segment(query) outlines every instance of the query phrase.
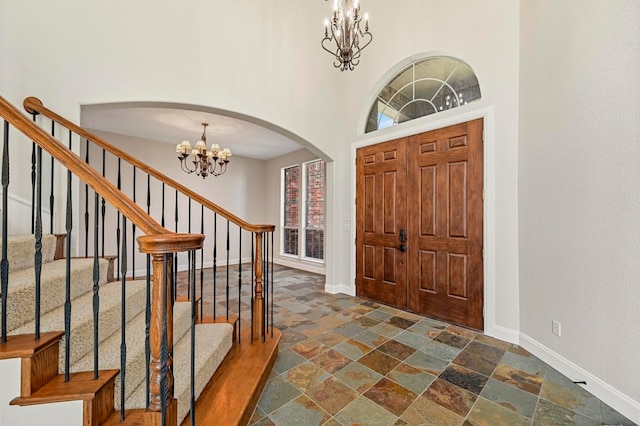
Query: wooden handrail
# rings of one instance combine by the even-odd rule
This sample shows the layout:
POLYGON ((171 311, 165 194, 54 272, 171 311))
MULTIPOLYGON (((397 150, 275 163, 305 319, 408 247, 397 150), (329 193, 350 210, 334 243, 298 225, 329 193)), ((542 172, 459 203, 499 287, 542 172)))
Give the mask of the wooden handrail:
POLYGON ((202 247, 204 236, 199 234, 177 234, 162 227, 141 208, 130 200, 126 195, 93 168, 82 161, 78 161, 78 156, 31 121, 11 104, 0 96, 0 115, 13 126, 55 158, 59 162, 90 187, 136 225, 143 233, 147 234, 147 247, 156 246, 156 252, 162 245, 162 252, 169 253, 202 247))
POLYGON ((199 194, 130 155, 104 140, 47 108, 43 104, 37 97, 26 97, 23 104, 25 109, 30 113, 40 113, 52 120, 61 124, 84 138, 89 140, 120 158, 177 190, 206 207, 210 210, 218 214, 244 229, 251 232, 272 232, 276 229, 274 225, 256 225, 248 223, 230 212, 213 203, 199 194))

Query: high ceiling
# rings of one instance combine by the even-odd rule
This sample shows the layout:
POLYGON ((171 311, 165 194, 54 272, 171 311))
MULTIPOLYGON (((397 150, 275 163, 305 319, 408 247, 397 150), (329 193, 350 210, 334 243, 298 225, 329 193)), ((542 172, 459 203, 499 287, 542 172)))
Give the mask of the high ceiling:
POLYGON ((193 145, 201 137, 203 129, 202 123, 208 123, 207 134, 207 144, 217 143, 221 148, 229 147, 234 155, 261 160, 268 160, 301 149, 300 145, 287 137, 265 127, 241 119, 200 111, 175 108, 101 105, 82 106, 81 125, 86 128, 162 142, 157 149, 175 153, 175 145, 186 139, 193 145))

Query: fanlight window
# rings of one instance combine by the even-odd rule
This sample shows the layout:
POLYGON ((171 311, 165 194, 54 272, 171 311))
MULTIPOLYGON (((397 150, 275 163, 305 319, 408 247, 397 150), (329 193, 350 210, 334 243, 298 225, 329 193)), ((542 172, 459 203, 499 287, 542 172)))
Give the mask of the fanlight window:
POLYGON ((427 58, 413 63, 396 75, 379 93, 371 109, 366 128, 366 133, 460 106, 481 98, 480 87, 476 76, 471 67, 461 60, 452 57, 440 56, 427 58))

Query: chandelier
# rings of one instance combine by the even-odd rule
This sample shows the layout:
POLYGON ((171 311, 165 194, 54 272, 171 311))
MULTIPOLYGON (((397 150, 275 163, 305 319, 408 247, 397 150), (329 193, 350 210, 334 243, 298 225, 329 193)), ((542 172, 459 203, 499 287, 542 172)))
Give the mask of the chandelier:
POLYGON ((369 31, 368 26, 368 13, 364 17, 364 31, 360 28, 361 18, 359 0, 334 0, 333 12, 333 16, 331 20, 325 18, 325 35, 321 42, 322 48, 331 54, 335 56, 334 66, 342 71, 347 70, 353 70, 356 65, 358 65, 362 50, 368 46, 372 40, 372 35, 369 31))
POLYGON ((202 123, 204 129, 200 140, 197 141, 193 150, 188 140, 184 140, 176 146, 176 151, 182 170, 187 173, 195 173, 204 179, 209 175, 218 176, 225 173, 232 154, 228 147, 221 150, 218 144, 212 144, 210 150, 207 150, 206 143, 206 129, 209 123, 202 123), (190 153, 193 157, 193 168, 190 168, 187 159, 190 153))

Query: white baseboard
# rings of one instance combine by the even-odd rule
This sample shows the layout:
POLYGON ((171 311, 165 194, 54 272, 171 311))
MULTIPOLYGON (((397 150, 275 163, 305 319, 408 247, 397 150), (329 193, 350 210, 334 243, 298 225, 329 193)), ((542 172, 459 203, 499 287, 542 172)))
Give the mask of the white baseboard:
POLYGON ((325 290, 327 293, 334 294, 343 293, 351 296, 355 296, 355 293, 354 288, 345 284, 333 284, 325 283, 325 290))
POLYGON ((520 335, 518 331, 505 327, 494 324, 492 332, 487 330, 487 334, 498 339, 514 344, 520 344, 520 335))
POLYGON ((592 374, 523 333, 520 333, 520 341, 521 346, 543 361, 563 374, 572 380, 579 381, 585 380, 587 384, 584 388, 589 392, 635 423, 640 424, 640 402, 634 400, 592 374))
POLYGON ((326 273, 325 264, 319 264, 280 257, 274 257, 273 261, 276 264, 317 274, 325 275, 326 273))

